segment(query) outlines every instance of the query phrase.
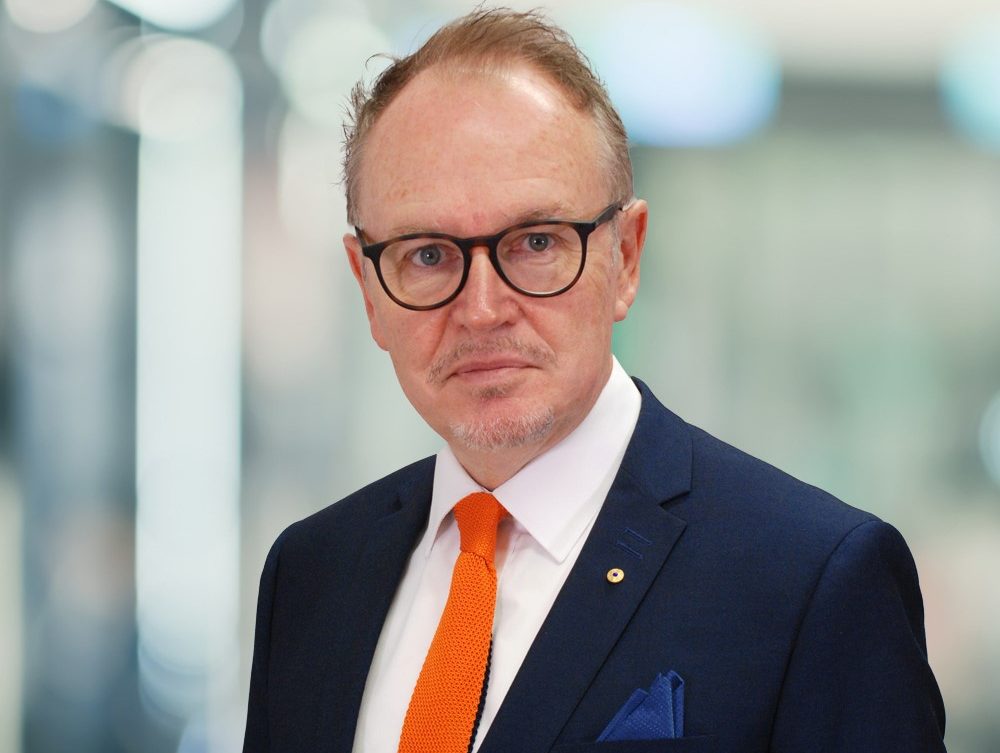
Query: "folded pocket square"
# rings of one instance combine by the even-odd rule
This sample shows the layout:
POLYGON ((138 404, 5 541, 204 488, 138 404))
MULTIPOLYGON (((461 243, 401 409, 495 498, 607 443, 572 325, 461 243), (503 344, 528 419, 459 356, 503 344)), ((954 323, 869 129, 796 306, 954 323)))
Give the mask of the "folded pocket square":
POLYGON ((683 737, 684 680, 673 670, 666 675, 658 674, 648 691, 636 689, 598 738, 597 742, 670 739, 683 737))

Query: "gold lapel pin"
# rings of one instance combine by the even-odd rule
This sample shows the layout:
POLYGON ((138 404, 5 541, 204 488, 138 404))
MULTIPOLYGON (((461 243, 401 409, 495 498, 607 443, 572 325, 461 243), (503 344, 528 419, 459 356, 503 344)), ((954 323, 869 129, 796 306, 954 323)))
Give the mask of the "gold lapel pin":
POLYGON ((613 568, 608 571, 606 576, 608 581, 611 583, 616 584, 620 582, 624 579, 625 575, 623 570, 619 568, 613 568))

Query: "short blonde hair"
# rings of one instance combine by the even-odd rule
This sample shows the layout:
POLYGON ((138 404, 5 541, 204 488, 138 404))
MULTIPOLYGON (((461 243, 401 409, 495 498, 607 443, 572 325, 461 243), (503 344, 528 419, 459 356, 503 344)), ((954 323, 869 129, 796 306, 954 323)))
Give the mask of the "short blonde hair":
POLYGON ((474 64, 485 70, 522 62, 551 78, 579 111, 590 113, 604 141, 604 158, 611 199, 626 202, 633 194, 632 171, 625 128, 609 97, 605 87, 568 34, 537 11, 517 12, 504 8, 476 10, 442 27, 415 52, 392 62, 376 79, 369 89, 360 81, 351 92, 349 118, 344 127, 343 179, 347 198, 347 215, 349 223, 358 225, 357 204, 360 165, 368 135, 378 118, 408 83, 431 66, 455 64, 474 64))

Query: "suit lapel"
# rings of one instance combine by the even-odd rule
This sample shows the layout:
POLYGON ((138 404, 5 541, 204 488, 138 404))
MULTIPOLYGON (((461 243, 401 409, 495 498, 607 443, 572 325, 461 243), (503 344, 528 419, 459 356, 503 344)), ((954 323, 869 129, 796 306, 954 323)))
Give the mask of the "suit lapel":
POLYGON ((411 554, 426 524, 431 501, 434 461, 430 460, 419 468, 408 483, 400 489, 395 509, 372 524, 369 529, 357 534, 366 537, 359 563, 359 570, 348 586, 342 603, 350 607, 343 613, 343 622, 334 633, 337 637, 330 653, 336 658, 329 676, 328 694, 331 702, 324 707, 337 710, 325 718, 325 729, 317 739, 334 741, 331 750, 350 750, 353 743, 360 705, 375 649, 390 606, 411 554))
POLYGON ((530 649, 480 749, 480 753, 549 750, 626 627, 685 527, 685 523, 662 508, 661 504, 691 489, 691 447, 686 425, 656 401, 645 385, 637 381, 643 400, 638 422, 614 483, 581 553, 530 649), (624 579, 614 584, 606 577, 613 567, 624 571, 624 579))

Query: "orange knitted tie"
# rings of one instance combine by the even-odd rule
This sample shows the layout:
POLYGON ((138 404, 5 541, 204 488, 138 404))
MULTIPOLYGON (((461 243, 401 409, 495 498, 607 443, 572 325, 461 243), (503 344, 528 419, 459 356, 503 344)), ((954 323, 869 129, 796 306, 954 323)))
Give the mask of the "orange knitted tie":
POLYGON ((468 753, 480 708, 489 658, 496 597, 497 580, 494 557, 498 523, 508 513, 490 493, 478 492, 465 497, 453 508, 461 539, 460 552, 455 564, 448 599, 416 684, 404 721, 398 751, 402 753, 468 753))

